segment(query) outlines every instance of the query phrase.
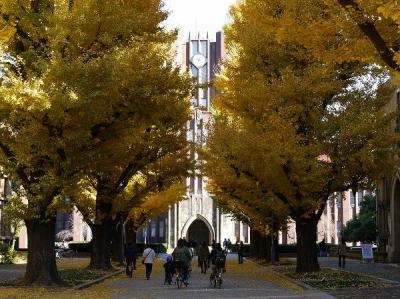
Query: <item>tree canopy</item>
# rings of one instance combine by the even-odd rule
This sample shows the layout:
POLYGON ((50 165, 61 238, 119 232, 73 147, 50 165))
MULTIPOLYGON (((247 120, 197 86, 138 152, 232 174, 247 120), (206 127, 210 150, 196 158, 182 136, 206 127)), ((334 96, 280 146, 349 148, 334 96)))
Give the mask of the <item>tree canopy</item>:
MULTIPOLYGON (((96 187, 99 206, 95 210, 95 224, 104 226, 103 219, 112 220, 113 199, 121 193, 137 173, 143 172, 162 157, 176 157, 180 161, 187 145, 182 131, 189 116, 190 79, 173 64, 171 46, 175 38, 175 32, 166 31, 161 24, 167 17, 160 0, 140 1, 135 0, 115 1, 60 0, 10 1, 0 1, 1 45, 3 79, 0 88, 0 147, 1 151, 0 162, 6 174, 17 180, 29 204, 24 217, 28 230, 29 255, 26 278, 30 282, 59 283, 54 258, 54 230, 55 212, 65 204, 62 195, 76 195, 70 190, 89 184, 96 187), (49 256, 45 263, 37 261, 42 256, 49 256)), ((81 204, 77 201, 77 205, 86 208, 87 201, 81 204)), ((81 196, 71 196, 72 200, 79 200, 81 196)))
POLYGON ((209 146, 208 174, 215 183, 216 191, 232 193, 231 200, 237 196, 248 209, 242 209, 244 213, 251 212, 251 207, 266 206, 267 213, 286 214, 296 221, 296 227, 298 247, 297 272, 319 270, 315 250, 316 226, 330 194, 334 192, 360 188, 391 164, 396 150, 393 145, 398 135, 388 129, 396 114, 387 112, 383 109, 392 96, 393 89, 388 83, 378 90, 373 85, 385 83, 386 74, 383 69, 366 64, 363 60, 349 62, 330 59, 329 55, 337 55, 336 48, 330 46, 342 42, 342 35, 318 35, 318 42, 325 52, 323 56, 313 48, 304 46, 298 35, 285 35, 284 29, 291 30, 299 26, 289 26, 289 22, 313 22, 323 10, 323 5, 303 6, 303 1, 269 1, 250 0, 240 3, 230 11, 234 20, 226 29, 228 50, 231 60, 227 62, 217 84, 222 94, 214 103, 216 110, 209 146))

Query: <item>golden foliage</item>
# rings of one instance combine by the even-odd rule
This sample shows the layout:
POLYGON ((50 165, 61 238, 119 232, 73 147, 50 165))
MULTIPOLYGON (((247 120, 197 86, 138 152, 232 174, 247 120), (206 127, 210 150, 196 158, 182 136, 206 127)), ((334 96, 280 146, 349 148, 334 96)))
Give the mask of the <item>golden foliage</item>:
POLYGON ((290 216, 296 220, 319 219, 329 195, 334 192, 365 187, 370 179, 378 177, 381 172, 392 167, 397 150, 392 148, 399 136, 389 128, 397 113, 387 113, 384 108, 392 98, 393 88, 388 84, 383 84, 386 74, 382 69, 366 64, 369 60, 368 53, 375 56, 372 46, 349 62, 347 56, 350 52, 345 35, 331 24, 333 16, 327 13, 327 6, 319 1, 306 0, 292 1, 272 1, 249 0, 238 3, 232 10, 233 21, 226 29, 228 50, 233 60, 225 63, 224 71, 217 82, 222 94, 213 104, 216 109, 211 138, 205 155, 208 162, 204 170, 212 180, 209 186, 211 190, 227 208, 239 215, 243 214, 251 221, 256 219, 268 224, 268 217, 272 212, 281 217, 290 216), (380 86, 377 92, 375 84, 380 86))

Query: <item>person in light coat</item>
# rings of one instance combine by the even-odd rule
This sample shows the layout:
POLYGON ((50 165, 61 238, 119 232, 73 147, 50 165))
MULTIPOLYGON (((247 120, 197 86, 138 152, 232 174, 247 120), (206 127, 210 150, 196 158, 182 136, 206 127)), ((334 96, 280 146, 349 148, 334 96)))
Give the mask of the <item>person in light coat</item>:
POLYGON ((142 262, 145 266, 146 272, 146 279, 149 280, 151 276, 153 266, 154 260, 155 262, 156 256, 155 251, 148 245, 146 245, 146 248, 143 253, 143 258, 142 262))

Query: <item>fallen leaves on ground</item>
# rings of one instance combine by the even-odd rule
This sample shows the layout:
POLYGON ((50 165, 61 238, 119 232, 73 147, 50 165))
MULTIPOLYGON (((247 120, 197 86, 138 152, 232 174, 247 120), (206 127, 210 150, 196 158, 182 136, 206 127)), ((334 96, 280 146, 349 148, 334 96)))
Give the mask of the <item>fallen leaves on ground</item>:
POLYGON ((355 288, 382 288, 387 286, 387 285, 369 276, 345 271, 329 269, 322 269, 321 271, 309 273, 305 273, 301 274, 295 273, 295 266, 289 265, 291 266, 279 266, 273 267, 274 270, 287 276, 294 279, 302 281, 313 287, 321 289, 355 288))

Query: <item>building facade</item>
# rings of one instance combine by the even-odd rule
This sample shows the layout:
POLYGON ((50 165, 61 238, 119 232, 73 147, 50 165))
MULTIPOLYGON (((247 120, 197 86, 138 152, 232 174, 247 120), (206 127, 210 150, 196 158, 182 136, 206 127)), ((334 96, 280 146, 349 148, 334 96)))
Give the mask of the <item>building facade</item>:
MULTIPOLYGON (((378 184, 378 188, 377 192, 378 202, 377 207, 378 211, 377 215, 378 229, 378 256, 382 261, 386 261, 394 263, 400 263, 400 169, 396 168, 390 173, 386 173, 382 175, 378 184)), ((400 89, 398 89, 387 107, 387 112, 400 111, 400 89)), ((400 117, 398 117, 393 123, 391 128, 397 132, 400 132, 400 117)), ((399 144, 396 145, 398 148, 399 144)))
MULTIPOLYGON (((355 218, 359 213, 364 197, 370 192, 366 191, 358 191, 354 194, 352 190, 349 190, 344 192, 337 192, 331 195, 327 203, 317 227, 317 238, 318 242, 322 241, 324 238, 327 243, 335 244, 339 244, 341 235, 341 231, 347 222, 355 218)), ((280 244, 289 244, 297 242, 295 227, 295 222, 290 222, 285 231, 280 232, 279 237, 280 244)))
MULTIPOLYGON (((209 244, 214 240, 221 243, 225 239, 230 239, 232 243, 239 241, 249 242, 249 227, 245 224, 235 220, 228 215, 221 213, 212 197, 207 191, 207 178, 202 176, 197 170, 186 179, 187 192, 186 199, 171 206, 165 214, 149 222, 137 235, 137 242, 151 242, 166 243, 168 248, 175 248, 178 239, 194 240, 198 243, 204 241, 209 244)), ((192 99, 193 115, 187 126, 187 139, 201 147, 207 142, 208 129, 211 119, 211 113, 212 101, 216 94, 215 88, 205 85, 215 78, 219 69, 220 62, 226 58, 226 54, 224 46, 224 37, 222 32, 217 32, 215 40, 211 40, 208 36, 204 37, 199 36, 189 38, 186 43, 177 46, 176 57, 176 62, 195 79, 199 85, 192 99)), ((190 154, 199 166, 202 162, 196 152, 192 150, 190 154)))

